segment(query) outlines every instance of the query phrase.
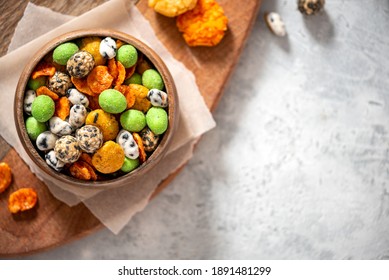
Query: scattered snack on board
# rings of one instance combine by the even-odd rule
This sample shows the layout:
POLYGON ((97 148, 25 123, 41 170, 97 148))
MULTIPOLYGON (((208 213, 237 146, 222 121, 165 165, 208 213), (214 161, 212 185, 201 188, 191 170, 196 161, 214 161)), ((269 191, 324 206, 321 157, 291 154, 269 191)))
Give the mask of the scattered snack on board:
POLYGON ((0 193, 4 192, 9 186, 11 184, 12 178, 12 174, 11 169, 8 164, 4 162, 0 162, 0 193))
POLYGON ((10 212, 15 214, 16 213, 24 211, 31 209, 36 205, 38 198, 37 194, 34 189, 30 188, 21 188, 11 194, 8 201, 8 208, 10 212))
MULTIPOLYGON (((37 194, 34 189, 30 188, 22 188, 18 190, 11 193, 8 199, 8 210, 13 214, 31 209, 35 206, 38 198, 37 194)), ((12 179, 12 170, 6 162, 0 162, 0 193, 2 193, 10 186, 12 179)))
POLYGON ((223 8, 214 0, 199 0, 195 8, 177 17, 176 21, 179 31, 183 32, 183 36, 186 42, 190 46, 215 46, 221 41, 225 34, 227 27, 228 20, 224 13, 223 8))
POLYGON ((218 45, 223 38, 227 29, 228 19, 225 14, 223 8, 214 0, 149 0, 149 6, 159 13, 168 17, 176 17, 176 24, 179 31, 183 33, 183 37, 188 46, 194 47, 197 46, 207 46, 209 47, 218 45))
POLYGON ((170 17, 174 17, 184 13, 189 10, 190 10, 194 8, 197 2, 197 0, 149 0, 148 3, 149 7, 153 8, 155 11, 165 16, 170 17))

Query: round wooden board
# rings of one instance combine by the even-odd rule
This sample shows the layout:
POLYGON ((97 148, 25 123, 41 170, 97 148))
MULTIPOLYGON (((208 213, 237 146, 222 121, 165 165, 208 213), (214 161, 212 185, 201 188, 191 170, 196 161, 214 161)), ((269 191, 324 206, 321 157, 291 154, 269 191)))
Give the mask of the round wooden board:
MULTIPOLYGON (((54 198, 44 184, 36 178, 14 150, 0 137, 0 160, 8 163, 13 171, 13 182, 9 189, 0 195, 0 256, 7 257, 38 252, 59 246, 73 240, 89 235, 103 226, 82 203, 74 207, 70 207, 54 198), (33 186, 38 190, 39 204, 35 209, 18 215, 11 215, 7 209, 7 198, 16 186, 33 186)), ((140 0, 137 5, 142 14, 149 20, 158 37, 178 61, 182 61, 196 76, 196 81, 207 105, 211 111, 215 109, 242 51, 247 38, 253 25, 259 10, 261 0, 246 0, 243 6, 241 1, 218 0, 219 4, 223 7, 229 20, 226 36, 218 46, 210 48, 206 47, 191 48, 186 45, 176 27, 175 19, 165 17, 156 13, 147 6, 147 0, 140 0)), ((0 29, 3 39, 0 45, 0 55, 5 55, 15 28, 22 15, 28 1, 24 0, 15 5, 14 1, 0 1, 0 29)), ((77 16, 95 7, 105 1, 67 1, 65 6, 62 1, 36 0, 32 3, 50 8, 55 11, 77 16)), ((153 197, 165 188, 180 171, 182 167, 159 185, 153 197)))

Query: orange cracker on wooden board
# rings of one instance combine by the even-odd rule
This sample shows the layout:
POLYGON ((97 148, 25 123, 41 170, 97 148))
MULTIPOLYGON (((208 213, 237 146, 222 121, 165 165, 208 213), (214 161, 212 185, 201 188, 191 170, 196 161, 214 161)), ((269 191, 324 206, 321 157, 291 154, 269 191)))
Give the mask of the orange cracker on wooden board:
POLYGON ((33 208, 36 204, 38 198, 37 194, 34 189, 30 188, 21 188, 11 194, 8 200, 8 208, 11 213, 16 213, 28 210, 33 208))
POLYGON ((194 9, 176 17, 176 23, 180 32, 183 32, 183 36, 186 42, 190 46, 217 46, 223 38, 227 29, 228 20, 224 13, 223 8, 214 0, 198 0, 197 4, 194 9))
POLYGON ((11 184, 12 178, 12 173, 11 169, 8 164, 4 162, 0 162, 0 193, 4 192, 9 186, 11 184))
POLYGON ((148 3, 149 7, 153 8, 155 11, 165 16, 170 17, 175 17, 186 12, 187 11, 192 9, 195 7, 197 0, 149 0, 148 3))

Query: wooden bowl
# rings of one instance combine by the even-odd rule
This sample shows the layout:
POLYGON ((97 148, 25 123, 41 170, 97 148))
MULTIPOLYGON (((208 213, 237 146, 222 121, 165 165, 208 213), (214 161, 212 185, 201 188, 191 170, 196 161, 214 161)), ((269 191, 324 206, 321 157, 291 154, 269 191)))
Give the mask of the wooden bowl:
POLYGON ((70 32, 57 37, 46 44, 35 54, 25 67, 20 77, 16 90, 14 102, 14 118, 17 131, 20 140, 26 152, 31 159, 43 173, 56 181, 62 182, 72 186, 78 186, 84 188, 101 188, 105 189, 125 185, 134 182, 143 176, 152 176, 152 170, 163 157, 168 148, 178 123, 179 114, 178 111, 178 99, 175 85, 171 74, 161 58, 149 46, 132 36, 118 31, 106 29, 88 29, 70 32), (110 37, 132 45, 147 58, 153 64, 155 69, 161 74, 165 85, 164 91, 168 94, 169 105, 167 109, 169 125, 167 130, 163 135, 156 150, 148 157, 146 161, 137 168, 131 172, 118 177, 99 181, 88 181, 80 180, 55 170, 48 166, 42 156, 42 152, 38 151, 26 132, 25 121, 26 116, 23 109, 24 96, 29 78, 35 67, 41 60, 47 54, 60 44, 66 42, 89 36, 110 37))

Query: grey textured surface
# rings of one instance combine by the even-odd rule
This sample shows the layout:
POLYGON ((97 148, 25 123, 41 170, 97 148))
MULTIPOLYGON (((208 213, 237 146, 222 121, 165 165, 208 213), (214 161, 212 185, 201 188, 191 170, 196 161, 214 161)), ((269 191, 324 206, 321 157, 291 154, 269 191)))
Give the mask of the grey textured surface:
POLYGON ((54 250, 28 257, 36 259, 360 259, 389 259, 389 253, 389 121, 389 0, 327 1, 324 13, 311 17, 304 17, 297 10, 296 1, 278 1, 264 0, 262 8, 239 64, 214 116, 218 124, 216 128, 203 137, 192 160, 170 186, 165 190, 116 237, 106 230, 54 250), (280 39, 270 33, 262 19, 264 11, 276 11, 283 17, 289 36, 280 39))

